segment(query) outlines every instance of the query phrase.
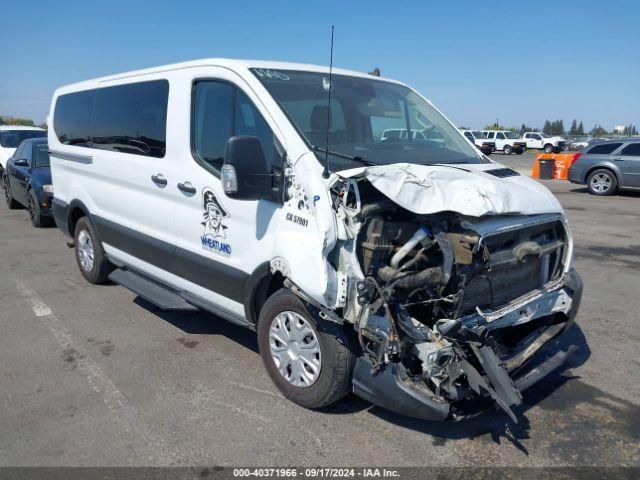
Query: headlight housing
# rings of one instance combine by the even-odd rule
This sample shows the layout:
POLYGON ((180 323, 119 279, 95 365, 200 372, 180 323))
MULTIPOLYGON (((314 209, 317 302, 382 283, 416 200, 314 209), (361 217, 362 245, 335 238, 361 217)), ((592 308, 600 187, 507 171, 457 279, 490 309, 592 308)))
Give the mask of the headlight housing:
POLYGON ((47 185, 43 185, 42 190, 45 192, 49 193, 53 193, 54 192, 53 187, 51 184, 45 184, 47 185))

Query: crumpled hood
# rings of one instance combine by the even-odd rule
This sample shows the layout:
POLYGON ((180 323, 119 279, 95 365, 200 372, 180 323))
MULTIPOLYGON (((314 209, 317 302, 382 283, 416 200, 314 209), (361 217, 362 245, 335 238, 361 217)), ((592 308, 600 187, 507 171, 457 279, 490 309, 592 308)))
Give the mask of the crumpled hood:
MULTIPOLYGON (((540 183, 524 175, 499 178, 484 171, 506 168, 498 163, 468 164, 444 166, 408 164, 398 164, 369 167, 359 170, 375 188, 402 207, 417 214, 431 214, 444 211, 451 211, 470 216, 479 217, 485 215, 563 213, 561 205, 552 193, 540 183)), ((350 173, 357 174, 353 169, 350 173)))

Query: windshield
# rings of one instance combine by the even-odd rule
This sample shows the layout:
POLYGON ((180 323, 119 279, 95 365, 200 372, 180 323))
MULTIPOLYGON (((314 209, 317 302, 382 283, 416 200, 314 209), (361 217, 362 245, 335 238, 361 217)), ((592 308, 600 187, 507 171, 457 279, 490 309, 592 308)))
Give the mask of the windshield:
POLYGON ((473 134, 476 139, 479 139, 488 138, 486 132, 476 131, 472 131, 473 134))
POLYGON ((38 143, 34 145, 34 168, 50 167, 50 165, 48 145, 46 141, 42 143, 38 143))
POLYGON ((549 135, 545 133, 538 133, 540 134, 542 138, 551 138, 550 135, 549 135))
POLYGON ((507 132, 503 132, 508 139, 519 139, 520 137, 519 135, 513 132, 505 131, 507 132))
POLYGON ((47 135, 46 131, 30 130, 5 130, 0 132, 0 146, 7 148, 16 148, 23 140, 31 138, 42 137, 46 137, 47 135))
POLYGON ((316 155, 322 162, 328 139, 332 171, 361 165, 345 158, 345 156, 372 164, 414 163, 421 164, 483 163, 483 161, 455 128, 427 102, 407 87, 379 80, 343 75, 333 75, 331 91, 331 116, 328 115, 329 78, 327 74, 303 71, 251 69, 273 97, 309 145, 316 148, 316 155))

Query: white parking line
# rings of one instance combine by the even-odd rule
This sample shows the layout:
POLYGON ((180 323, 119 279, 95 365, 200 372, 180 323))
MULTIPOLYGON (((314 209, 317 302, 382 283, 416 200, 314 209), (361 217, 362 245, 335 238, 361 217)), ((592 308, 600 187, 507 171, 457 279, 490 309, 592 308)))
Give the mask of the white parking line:
POLYGON ((167 451, 165 439, 148 430, 139 418, 134 409, 102 368, 90 357, 89 353, 75 342, 70 331, 56 316, 51 309, 41 300, 36 292, 18 279, 16 287, 19 293, 28 302, 36 316, 41 320, 61 346, 64 353, 71 354, 78 369, 84 376, 93 389, 99 394, 106 405, 114 414, 120 427, 127 432, 141 437, 148 452, 148 456, 151 463, 165 464, 174 457, 167 451))
POLYGON ((94 390, 101 395, 104 402, 112 410, 121 409, 126 405, 126 399, 99 365, 90 358, 87 352, 75 343, 70 332, 54 314, 50 308, 40 300, 36 292, 21 282, 17 280, 17 288, 19 292, 31 306, 36 316, 40 318, 57 340, 64 352, 72 353, 76 364, 94 390))

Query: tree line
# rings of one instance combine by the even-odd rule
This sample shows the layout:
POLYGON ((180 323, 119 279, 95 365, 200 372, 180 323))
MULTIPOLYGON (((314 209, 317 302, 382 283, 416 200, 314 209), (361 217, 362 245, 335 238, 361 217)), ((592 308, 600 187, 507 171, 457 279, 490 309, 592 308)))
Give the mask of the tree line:
MULTIPOLYGON (((549 135, 564 136, 562 135, 579 136, 587 135, 596 136, 602 136, 616 134, 620 134, 624 136, 633 136, 638 135, 638 130, 636 126, 632 124, 625 126, 622 132, 613 130, 608 131, 600 125, 596 124, 591 130, 585 131, 583 122, 574 119, 568 131, 565 128, 563 120, 559 119, 554 121, 546 120, 541 131, 549 135)), ((531 131, 540 131, 540 128, 529 126, 523 123, 520 127, 505 127, 497 121, 492 124, 484 126, 484 130, 505 130, 520 134, 531 131)))
POLYGON ((33 120, 29 119, 13 117, 0 117, 0 125, 5 125, 28 126, 35 126, 46 129, 47 127, 46 123, 36 125, 33 120))

